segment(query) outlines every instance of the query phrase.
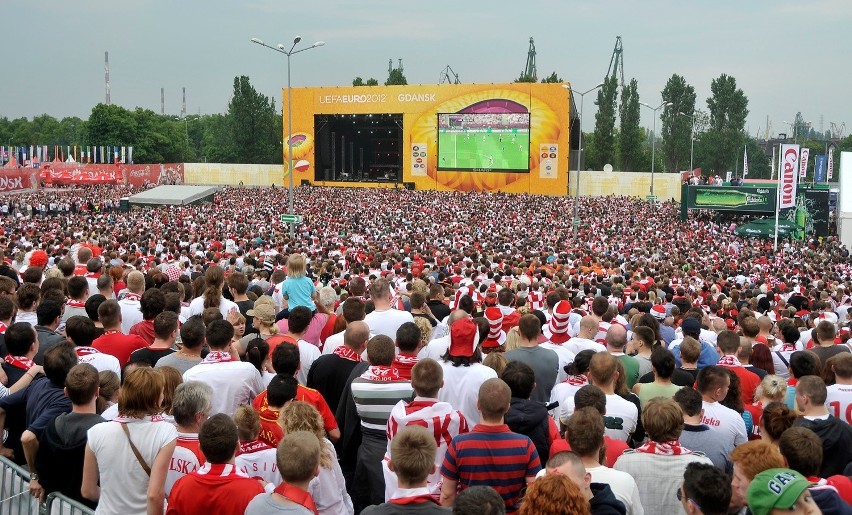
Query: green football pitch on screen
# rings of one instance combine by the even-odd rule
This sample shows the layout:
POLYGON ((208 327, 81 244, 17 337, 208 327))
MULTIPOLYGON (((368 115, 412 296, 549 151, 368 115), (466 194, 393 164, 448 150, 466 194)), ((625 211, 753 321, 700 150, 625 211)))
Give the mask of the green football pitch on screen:
POLYGON ((439 130, 438 141, 439 152, 438 159, 438 165, 440 169, 474 170, 478 169, 499 171, 500 170, 529 171, 529 133, 525 131, 513 132, 447 132, 439 130))

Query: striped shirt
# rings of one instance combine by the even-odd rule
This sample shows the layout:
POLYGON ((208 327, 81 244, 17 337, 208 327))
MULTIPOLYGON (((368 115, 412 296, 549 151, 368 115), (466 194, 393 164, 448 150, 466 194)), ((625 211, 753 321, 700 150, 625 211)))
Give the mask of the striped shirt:
POLYGON ((533 478, 541 469, 541 463, 534 444, 528 437, 510 431, 507 425, 491 426, 478 424, 468 433, 454 437, 447 450, 440 473, 449 480, 458 481, 462 488, 481 485, 493 487, 503 498, 507 513, 517 512, 521 492, 526 483, 526 478, 533 478))
POLYGON ((401 400, 410 400, 413 395, 413 390, 409 381, 390 381, 380 382, 358 377, 352 381, 351 389, 358 414, 361 420, 362 427, 386 433, 388 419, 394 406, 401 400))

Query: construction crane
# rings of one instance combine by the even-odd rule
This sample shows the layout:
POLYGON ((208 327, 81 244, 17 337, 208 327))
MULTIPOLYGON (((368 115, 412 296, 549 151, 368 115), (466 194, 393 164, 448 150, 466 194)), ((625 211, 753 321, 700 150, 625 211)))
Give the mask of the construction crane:
POLYGON ((624 80, 623 59, 623 48, 621 36, 617 36, 615 45, 607 73, 605 78, 613 77, 619 79, 619 85, 622 89, 625 84, 624 80))
POLYGON ((537 82, 537 75, 535 59, 536 53, 533 37, 530 37, 528 54, 525 69, 521 76, 524 77, 531 78, 532 82, 537 82))
POLYGON ((846 126, 845 122, 838 124, 834 122, 830 122, 830 128, 831 134, 833 139, 843 139, 845 134, 846 126))
MULTIPOLYGON (((390 75, 394 69, 393 66, 393 60, 389 58, 389 63, 388 74, 390 75)), ((398 68, 399 72, 403 72, 403 69, 402 58, 399 58, 398 63, 399 63, 398 68)))
POLYGON ((441 73, 439 81, 439 84, 445 84, 443 83, 454 84, 461 84, 458 74, 448 65, 441 73))

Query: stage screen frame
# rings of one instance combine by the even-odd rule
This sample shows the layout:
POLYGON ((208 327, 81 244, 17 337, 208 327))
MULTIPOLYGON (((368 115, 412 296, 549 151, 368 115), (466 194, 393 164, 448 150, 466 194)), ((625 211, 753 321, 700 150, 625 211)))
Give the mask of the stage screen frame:
MULTIPOLYGON (((458 171, 481 172, 512 173, 530 173, 531 131, 531 116, 529 112, 519 113, 446 113, 438 112, 436 116, 437 150, 437 163, 436 167, 437 171, 458 171), (496 167, 491 163, 482 163, 486 166, 477 167, 451 166, 444 162, 441 152, 441 141, 445 137, 441 127, 442 117, 459 116, 472 116, 476 117, 493 114, 506 115, 521 115, 526 117, 526 123, 525 127, 526 135, 525 147, 526 167, 515 167, 511 166, 503 167, 496 167)), ((519 130, 507 126, 503 134, 513 135, 519 133, 513 131, 519 130)), ((479 131, 469 133, 477 136, 486 134, 493 129, 489 129, 485 131, 479 131)), ((464 131, 459 133, 463 135, 464 131)))

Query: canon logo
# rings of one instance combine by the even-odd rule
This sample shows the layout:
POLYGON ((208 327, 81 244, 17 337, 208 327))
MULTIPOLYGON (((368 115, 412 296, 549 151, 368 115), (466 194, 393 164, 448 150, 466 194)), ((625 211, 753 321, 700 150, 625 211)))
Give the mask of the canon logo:
POLYGON ((782 206, 794 205, 795 181, 796 176, 795 173, 798 162, 798 151, 794 148, 788 148, 784 154, 782 178, 782 206))

